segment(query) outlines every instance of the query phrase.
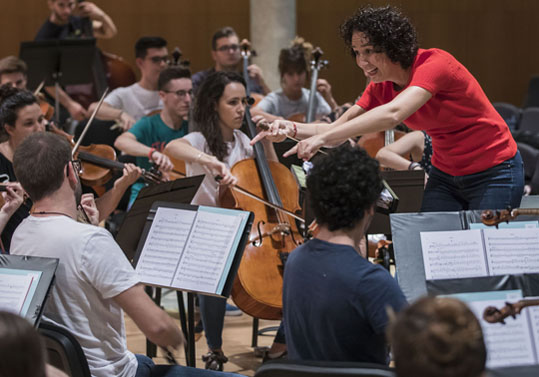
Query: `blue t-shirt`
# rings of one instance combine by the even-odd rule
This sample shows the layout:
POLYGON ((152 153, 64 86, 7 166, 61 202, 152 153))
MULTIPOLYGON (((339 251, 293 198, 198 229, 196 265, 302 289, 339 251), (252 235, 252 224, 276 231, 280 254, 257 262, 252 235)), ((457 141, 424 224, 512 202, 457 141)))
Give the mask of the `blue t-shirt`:
POLYGON ((289 358, 293 360, 356 361, 388 364, 388 349, 385 339, 385 331, 388 319, 385 307, 390 306, 397 312, 406 305, 405 297, 396 282, 386 270, 369 262, 357 253, 351 246, 335 244, 317 239, 313 239, 299 247, 289 255, 285 268, 283 294, 283 319, 289 358))
MULTIPOLYGON (((144 117, 135 123, 132 128, 127 131, 131 133, 135 136, 137 141, 147 146, 154 148, 162 153, 167 143, 173 140, 182 137, 188 132, 188 122, 183 120, 181 127, 177 130, 171 128, 166 125, 161 118, 161 114, 155 114, 155 115, 144 117)), ((147 157, 136 156, 136 165, 146 170, 150 170, 152 165, 147 157)), ((143 181, 139 179, 132 187, 131 191, 130 204, 134 201, 140 190, 144 185, 143 181)))

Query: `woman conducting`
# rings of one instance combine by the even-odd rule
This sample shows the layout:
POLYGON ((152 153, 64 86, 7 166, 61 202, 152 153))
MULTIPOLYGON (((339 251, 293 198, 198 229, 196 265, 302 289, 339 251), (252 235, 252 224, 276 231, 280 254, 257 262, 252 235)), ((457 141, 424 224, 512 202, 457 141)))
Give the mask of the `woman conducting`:
POLYGON ((411 129, 425 131, 432 139, 433 157, 429 180, 424 193, 422 211, 454 211, 458 210, 515 207, 519 206, 523 190, 523 164, 515 143, 506 124, 493 107, 478 83, 468 70, 451 55, 440 49, 418 49, 415 28, 396 8, 388 6, 383 8, 363 7, 341 25, 341 35, 355 58, 357 64, 371 81, 361 98, 340 118, 331 124, 304 124, 278 120, 273 122, 269 131, 260 134, 254 139, 253 143, 266 136, 275 141, 282 141, 286 135, 303 140, 284 155, 297 153, 299 158, 310 159, 320 147, 340 144, 348 138, 368 133, 390 129, 403 122, 411 129))

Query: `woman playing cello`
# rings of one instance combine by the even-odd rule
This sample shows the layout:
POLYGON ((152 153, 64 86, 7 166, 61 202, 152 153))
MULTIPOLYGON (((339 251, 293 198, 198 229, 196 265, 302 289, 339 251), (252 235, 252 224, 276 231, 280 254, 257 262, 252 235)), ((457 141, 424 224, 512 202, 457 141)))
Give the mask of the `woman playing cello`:
MULTIPOLYGON (((186 171, 188 176, 206 174, 203 183, 194 198, 192 204, 215 206, 220 206, 220 187, 236 183, 236 179, 230 172, 230 168, 237 162, 244 159, 253 158, 253 149, 249 144, 249 138, 239 130, 243 122, 247 100, 244 80, 238 73, 220 71, 212 74, 204 81, 198 92, 193 117, 200 131, 191 133, 168 144, 165 150, 166 154, 186 162, 186 171), (222 177, 220 184, 215 180, 215 176, 222 177)), ((199 295, 201 315, 206 335, 209 351, 203 358, 207 369, 213 369, 222 370, 223 363, 227 361, 222 350, 222 340, 221 336, 224 318, 226 300, 221 298, 199 295)), ((265 153, 270 160, 277 160, 275 153, 270 142, 265 140, 264 145, 265 153)))
MULTIPOLYGON (((431 173, 424 193, 422 211, 434 211, 515 207, 519 205, 523 190, 523 164, 515 143, 506 124, 493 107, 478 83, 466 68, 447 52, 439 49, 418 49, 415 30, 407 18, 394 8, 388 6, 381 8, 364 7, 360 9, 341 26, 341 35, 353 54, 357 64, 371 81, 360 100, 339 119, 330 125, 319 124, 307 125, 283 121, 275 121, 267 133, 274 141, 282 140, 284 135, 305 139, 284 155, 297 153, 299 158, 308 159, 323 145, 336 145, 349 138, 372 132, 387 130, 402 122, 414 130, 425 130, 432 138, 433 155, 431 173)), ((261 133, 252 143, 265 136, 261 133)))

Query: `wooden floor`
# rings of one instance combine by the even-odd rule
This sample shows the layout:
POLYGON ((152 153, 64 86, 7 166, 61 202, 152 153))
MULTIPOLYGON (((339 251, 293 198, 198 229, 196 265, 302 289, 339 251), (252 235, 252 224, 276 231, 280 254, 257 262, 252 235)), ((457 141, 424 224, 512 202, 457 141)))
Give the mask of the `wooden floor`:
MULTIPOLYGON (((252 317, 246 314, 236 317, 226 316, 223 337, 223 350, 230 361, 224 365, 224 371, 239 373, 249 376, 253 376, 256 370, 262 363, 261 358, 255 357, 251 345, 252 317)), ((134 353, 146 354, 146 339, 130 318, 126 314, 125 318, 128 349, 134 353)), ((201 355, 207 352, 206 342, 203 336, 196 344, 196 348, 197 368, 204 368, 204 364, 201 359, 201 355)), ((275 332, 272 332, 268 335, 258 336, 258 346, 268 346, 272 343, 275 332)), ((178 319, 177 305, 169 304, 165 304, 170 315, 178 319)), ((175 353, 176 358, 181 365, 186 365, 185 360, 185 354, 183 349, 175 353)), ((260 328, 271 326, 278 326, 279 321, 270 321, 260 320, 260 328)), ((157 357, 153 359, 156 364, 166 364, 166 360, 160 356, 160 350, 157 357)))

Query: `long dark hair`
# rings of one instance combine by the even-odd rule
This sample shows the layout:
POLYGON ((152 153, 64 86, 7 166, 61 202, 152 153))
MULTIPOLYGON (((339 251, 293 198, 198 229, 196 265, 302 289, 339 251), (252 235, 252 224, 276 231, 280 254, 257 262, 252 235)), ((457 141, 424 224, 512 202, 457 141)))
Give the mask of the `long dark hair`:
POLYGON ((245 87, 245 82, 241 75, 235 72, 218 71, 211 74, 205 79, 198 91, 193 112, 193 118, 197 125, 199 130, 205 138, 208 145, 209 150, 218 160, 222 161, 228 154, 227 146, 223 139, 219 126, 219 115, 216 109, 219 101, 226 87, 229 83, 235 82, 240 83, 245 87))

